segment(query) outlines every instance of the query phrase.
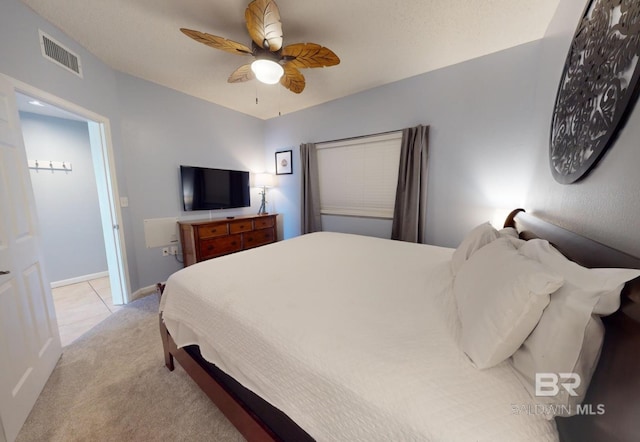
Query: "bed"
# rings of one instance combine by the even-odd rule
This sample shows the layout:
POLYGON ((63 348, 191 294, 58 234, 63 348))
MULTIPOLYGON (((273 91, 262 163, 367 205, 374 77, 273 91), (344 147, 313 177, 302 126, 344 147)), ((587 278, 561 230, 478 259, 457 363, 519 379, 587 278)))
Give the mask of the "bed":
MULTIPOLYGON (((465 314, 459 309, 462 275, 472 274, 451 265, 461 254, 453 249, 350 235, 321 232, 186 267, 168 279, 161 302, 160 326, 167 368, 172 370, 175 358, 248 440, 512 440, 636 440, 640 434, 632 418, 639 410, 634 399, 640 391, 637 379, 639 326, 634 318, 639 293, 635 279, 624 285, 622 309, 603 319, 607 329, 600 359, 583 403, 593 404, 594 408, 582 408, 579 416, 550 418, 547 413, 538 413, 511 358, 488 362, 487 369, 478 369, 486 362, 466 349, 468 334, 465 314), (602 403, 607 412, 599 413, 602 403)), ((548 238, 559 250, 585 267, 640 268, 640 260, 560 229, 518 210, 510 215, 504 225, 517 229, 515 236, 529 240, 535 237, 548 238)), ((503 245, 521 240, 501 238, 503 245)))

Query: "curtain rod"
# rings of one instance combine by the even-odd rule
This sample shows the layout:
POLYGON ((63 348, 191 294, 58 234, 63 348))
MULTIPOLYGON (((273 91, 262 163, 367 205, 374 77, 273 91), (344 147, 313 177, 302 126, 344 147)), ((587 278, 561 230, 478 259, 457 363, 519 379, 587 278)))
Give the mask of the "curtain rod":
POLYGON ((332 140, 331 140, 324 141, 313 143, 317 145, 321 144, 325 144, 337 142, 347 141, 376 136, 384 135, 398 132, 402 132, 403 129, 399 129, 397 130, 393 130, 382 132, 372 134, 356 136, 332 140))

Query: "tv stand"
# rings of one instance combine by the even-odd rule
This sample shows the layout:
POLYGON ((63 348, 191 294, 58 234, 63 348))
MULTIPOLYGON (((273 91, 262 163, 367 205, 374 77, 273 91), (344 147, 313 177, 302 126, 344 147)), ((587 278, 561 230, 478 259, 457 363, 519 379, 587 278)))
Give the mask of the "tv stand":
POLYGON ((182 246, 184 266, 188 266, 202 261, 275 242, 277 240, 276 225, 277 213, 267 215, 252 215, 193 221, 179 221, 180 238, 182 246))

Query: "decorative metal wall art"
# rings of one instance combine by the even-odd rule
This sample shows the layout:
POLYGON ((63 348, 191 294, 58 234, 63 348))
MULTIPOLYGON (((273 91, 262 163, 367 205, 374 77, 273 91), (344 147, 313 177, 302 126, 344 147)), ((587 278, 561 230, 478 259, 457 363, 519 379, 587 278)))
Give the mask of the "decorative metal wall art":
POLYGON ((638 96, 640 69, 640 0, 590 0, 575 33, 565 64, 557 94, 551 128, 550 145, 550 163, 554 179, 563 184, 572 183, 584 176, 597 162, 611 145, 632 109, 638 96))

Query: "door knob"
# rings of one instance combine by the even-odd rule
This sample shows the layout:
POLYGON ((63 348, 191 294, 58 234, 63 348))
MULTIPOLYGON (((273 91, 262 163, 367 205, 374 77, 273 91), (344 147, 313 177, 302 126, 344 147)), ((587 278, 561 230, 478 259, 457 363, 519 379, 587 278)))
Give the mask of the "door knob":
POLYGON ((10 274, 10 271, 8 270, 4 271, 0 271, 0 275, 3 275, 10 274))

